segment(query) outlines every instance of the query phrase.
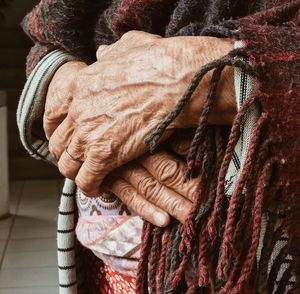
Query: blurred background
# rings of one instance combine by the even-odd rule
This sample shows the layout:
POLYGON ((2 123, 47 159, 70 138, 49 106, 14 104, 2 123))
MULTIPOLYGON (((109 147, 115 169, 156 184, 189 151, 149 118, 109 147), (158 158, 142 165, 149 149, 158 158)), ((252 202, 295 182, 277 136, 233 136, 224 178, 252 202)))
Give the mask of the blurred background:
POLYGON ((27 155, 20 142, 16 122, 16 110, 21 91, 25 82, 25 60, 32 42, 22 31, 19 24, 26 13, 31 10, 38 1, 34 0, 0 0, 0 9, 1 13, 0 24, 0 294, 33 294, 58 293, 56 261, 56 220, 58 201, 62 180, 55 168, 41 161, 34 160, 27 155))

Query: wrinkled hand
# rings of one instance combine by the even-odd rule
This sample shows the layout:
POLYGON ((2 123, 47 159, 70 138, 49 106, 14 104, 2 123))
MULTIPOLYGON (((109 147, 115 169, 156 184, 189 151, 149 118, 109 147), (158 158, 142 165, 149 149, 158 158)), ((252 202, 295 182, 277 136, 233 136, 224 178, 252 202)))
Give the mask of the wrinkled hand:
POLYGON ((147 154, 115 171, 106 178, 104 186, 106 191, 112 192, 124 203, 144 219, 157 226, 167 226, 171 216, 184 223, 188 215, 195 198, 199 180, 196 178, 184 183, 184 170, 185 164, 182 158, 186 156, 188 152, 192 137, 185 131, 184 133, 176 132, 176 137, 174 136, 171 142, 167 142, 164 146, 163 150, 158 152, 153 155, 147 154))
MULTIPOLYGON (((178 156, 166 151, 161 151, 151 155, 145 155, 134 162, 124 166, 116 172, 109 186, 109 190, 115 194, 125 204, 146 220, 157 226, 164 226, 168 225, 171 216, 184 223, 188 215, 195 197, 199 179, 196 178, 184 183, 184 170, 185 164, 178 156)), ((172 148, 175 152, 185 156, 187 152, 191 139, 184 139, 182 140, 176 140, 172 148)))
MULTIPOLYGON (((138 157, 147 151, 144 140, 170 111, 184 92, 194 73, 201 66, 214 59, 222 56, 232 49, 232 42, 215 38, 205 37, 162 38, 158 36, 140 32, 129 32, 113 45, 100 47, 97 53, 100 60, 78 72, 71 92, 73 98, 67 116, 50 137, 49 148, 51 153, 59 160, 58 166, 62 174, 71 179, 75 179, 77 185, 87 196, 97 196, 102 182, 106 175, 113 170, 138 157)), ((201 108, 207 87, 208 77, 194 94, 197 98, 185 117, 181 115, 169 128, 175 128, 190 127, 196 125, 201 108)), ((228 94, 225 85, 230 84, 230 90, 234 84, 227 81, 220 84, 220 89, 228 94)), ((222 108, 227 109, 228 100, 220 99, 222 108)))
POLYGON ((60 124, 66 117, 69 109, 70 104, 73 98, 73 91, 75 80, 74 78, 78 72, 78 71, 87 66, 85 63, 77 61, 70 61, 60 67, 55 74, 48 88, 46 99, 45 110, 43 120, 43 125, 46 136, 49 139, 53 133, 60 124))

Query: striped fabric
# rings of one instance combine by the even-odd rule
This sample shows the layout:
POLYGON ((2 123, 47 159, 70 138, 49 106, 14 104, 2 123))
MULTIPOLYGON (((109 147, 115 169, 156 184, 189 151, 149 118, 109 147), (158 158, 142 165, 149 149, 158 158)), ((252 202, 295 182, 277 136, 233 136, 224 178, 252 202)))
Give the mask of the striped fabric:
POLYGON ((76 187, 73 181, 66 179, 64 185, 60 201, 58 218, 57 229, 57 246, 58 262, 59 280, 59 284, 60 294, 75 294, 79 293, 77 290, 77 276, 76 272, 75 255, 75 246, 76 248, 75 239, 75 197, 76 187))
POLYGON ((54 164, 56 164, 54 159, 49 152, 48 147, 48 142, 44 134, 43 130, 37 130, 33 131, 33 128, 37 125, 43 125, 37 122, 42 122, 45 102, 48 86, 57 69, 65 63, 74 60, 74 57, 60 50, 54 50, 43 58, 34 69, 28 78, 23 89, 19 102, 17 112, 17 123, 19 130, 21 141, 24 147, 33 158, 45 160, 54 164), (36 137, 36 134, 40 134, 40 137, 36 137))
MULTIPOLYGON (((228 197, 233 193, 235 185, 242 169, 242 167, 246 158, 247 152, 250 142, 252 133, 259 114, 258 109, 254 106, 252 106, 246 115, 245 119, 241 127, 241 135, 239 140, 235 147, 233 154, 226 177, 225 192, 228 197)), ((235 86, 236 100, 238 109, 240 109, 243 104, 251 95, 251 93, 255 85, 255 80, 252 76, 248 75, 241 68, 236 68, 234 73, 235 77, 235 86)), ((243 47, 243 44, 240 40, 235 43, 235 48, 243 47)))

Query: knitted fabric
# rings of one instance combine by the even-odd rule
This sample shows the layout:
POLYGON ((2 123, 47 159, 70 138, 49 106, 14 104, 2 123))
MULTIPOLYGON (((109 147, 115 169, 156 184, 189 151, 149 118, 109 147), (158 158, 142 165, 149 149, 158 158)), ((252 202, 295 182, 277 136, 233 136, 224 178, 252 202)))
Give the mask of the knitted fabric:
POLYGON ((300 1, 225 1, 217 0, 211 1, 181 0, 177 1, 141 0, 108 1, 97 9, 82 0, 64 1, 68 9, 57 0, 42 1, 39 7, 24 23, 29 33, 46 46, 57 46, 85 60, 89 60, 98 45, 112 43, 129 30, 134 29, 157 33, 163 36, 188 35, 205 35, 233 37, 245 41, 245 47, 233 51, 223 58, 206 65, 197 72, 186 92, 172 112, 146 141, 154 151, 159 138, 184 107, 205 74, 213 69, 209 93, 187 159, 187 179, 196 173, 201 179, 198 189, 198 196, 184 226, 174 220, 166 229, 159 229, 145 222, 141 248, 141 255, 136 288, 137 293, 287 293, 298 293, 300 289, 300 201, 298 168, 300 155, 300 111, 298 102, 300 97, 300 1), (245 102, 236 116, 229 134, 226 127, 207 126, 207 117, 212 108, 220 75, 225 65, 240 67, 256 76, 257 81, 253 96, 245 102), (240 127, 248 111, 255 103, 260 106, 260 115, 254 129, 247 156, 237 184, 230 198, 225 197, 224 189, 227 172, 235 146, 240 136, 240 127), (284 245, 273 260, 272 255, 279 240, 285 240, 284 245), (194 282, 187 284, 185 277, 189 269, 194 272, 194 282), (47 7, 49 21, 43 22, 39 17, 47 7), (237 56, 249 58, 251 66, 240 60, 237 56), (84 20, 87 15, 93 15, 88 23, 84 20), (55 20, 57 15, 62 16, 59 23, 55 20), (71 28, 76 29, 76 41, 71 28), (289 266, 283 267, 288 258, 289 266), (93 8, 98 13, 91 14, 93 8), (81 7, 80 13, 74 13, 81 7), (95 32, 92 39, 90 32, 95 32))
POLYGON ((214 35, 221 36, 229 30, 221 25, 224 20, 235 19, 250 14, 265 7, 265 1, 261 0, 246 1, 242 0, 229 0, 225 1, 215 0, 178 0, 111 0, 101 1, 79 0, 41 0, 39 4, 26 16, 22 22, 23 29, 31 38, 35 42, 36 46, 28 56, 27 65, 27 73, 28 75, 40 59, 50 51, 59 48, 86 62, 94 62, 96 48, 100 45, 113 43, 129 30, 140 30, 168 37, 179 35, 214 35))

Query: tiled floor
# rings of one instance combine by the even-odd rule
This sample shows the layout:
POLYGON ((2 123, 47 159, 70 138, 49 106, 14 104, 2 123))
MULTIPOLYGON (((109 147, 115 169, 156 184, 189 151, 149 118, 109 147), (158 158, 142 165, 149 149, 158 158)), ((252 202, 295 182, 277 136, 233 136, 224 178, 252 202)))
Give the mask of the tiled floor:
POLYGON ((11 182, 10 188, 11 212, 11 217, 4 220, 0 220, 0 294, 54 294, 58 293, 58 288, 56 260, 56 222, 58 202, 62 182, 57 180, 44 180, 42 181, 21 181, 11 182))

